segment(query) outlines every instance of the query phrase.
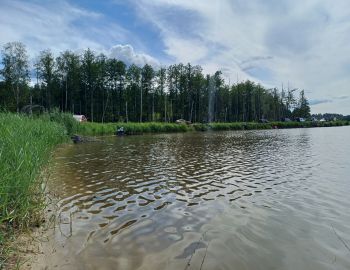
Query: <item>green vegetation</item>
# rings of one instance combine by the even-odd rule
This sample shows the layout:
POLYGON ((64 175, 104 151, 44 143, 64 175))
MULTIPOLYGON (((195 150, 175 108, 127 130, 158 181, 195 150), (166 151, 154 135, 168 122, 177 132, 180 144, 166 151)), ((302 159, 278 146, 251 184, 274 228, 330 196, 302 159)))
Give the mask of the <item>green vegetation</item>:
POLYGON ((200 131, 217 130, 242 130, 284 128, 315 127, 349 125, 349 121, 315 122, 271 122, 267 123, 245 122, 222 123, 218 122, 206 124, 197 123, 189 125, 183 124, 154 122, 142 123, 94 123, 88 122, 79 124, 69 113, 61 113, 57 110, 50 113, 45 113, 39 116, 30 117, 22 115, 7 113, 0 113, 0 170, 1 174, 0 191, 0 268, 6 264, 6 246, 9 241, 18 231, 40 223, 42 216, 41 210, 45 207, 42 171, 47 162, 53 148, 58 144, 68 140, 68 136, 75 133, 83 135, 113 135, 118 128, 123 127, 127 135, 131 135, 147 133, 200 131))
POLYGON ((127 135, 137 135, 147 133, 164 133, 177 132, 200 131, 206 131, 213 130, 217 131, 224 130, 247 130, 270 129, 276 128, 280 129, 293 128, 328 127, 335 126, 340 126, 349 125, 349 121, 316 122, 306 121, 308 122, 296 122, 273 122, 265 123, 249 122, 245 123, 243 122, 221 123, 211 123, 207 124, 197 123, 189 125, 183 124, 174 124, 158 122, 138 123, 93 123, 89 122, 80 124, 78 128, 77 133, 81 135, 93 136, 106 135, 114 135, 116 130, 121 127, 123 127, 127 135))
POLYGON ((349 125, 349 121, 338 120, 338 121, 313 122, 314 121, 298 122, 270 122, 271 126, 275 126, 278 128, 302 128, 321 127, 327 127, 342 126, 349 125))
POLYGON ((131 123, 133 122, 125 123, 93 123, 90 122, 86 123, 81 123, 78 129, 78 133, 82 135, 113 135, 118 128, 123 127, 126 134, 129 135, 137 135, 147 133, 158 133, 185 132, 191 130, 191 127, 183 124, 167 123, 156 122, 140 123, 131 123))
POLYGON ((291 89, 269 89, 250 81, 238 82, 232 85, 225 83, 220 71, 211 74, 204 74, 201 66, 181 63, 163 67, 158 70, 147 64, 142 67, 134 65, 127 66, 124 62, 95 53, 89 49, 80 55, 67 50, 56 57, 49 50, 41 51, 34 67, 37 79, 34 87, 30 82, 30 64, 24 43, 12 42, 4 45, 1 56, 0 85, 0 110, 26 113, 32 117, 4 113, 0 113, 0 251, 1 258, 3 258, 4 244, 11 234, 11 230, 25 228, 39 221, 43 202, 42 180, 40 174, 54 146, 67 140, 69 134, 94 135, 113 135, 117 128, 123 127, 127 135, 148 133, 223 130, 242 130, 349 125, 344 121, 322 122, 267 122, 264 120, 275 121, 302 118, 310 118, 310 107, 303 90, 291 89), (85 114, 90 122, 80 124, 72 118, 72 114, 85 114), (179 118, 196 123, 190 125, 173 123, 179 118), (200 122, 211 122, 208 124, 200 124, 200 122), (264 123, 258 123, 262 118, 264 123))
MULTIPOLYGON (((150 65, 139 66, 126 64, 122 61, 101 54, 97 54, 89 49, 80 54, 69 51, 65 51, 56 56, 49 50, 41 51, 34 67, 37 79, 34 85, 30 84, 29 72, 31 68, 25 45, 19 42, 11 42, 4 45, 2 51, 2 68, 0 72, 0 108, 9 111, 20 111, 32 114, 35 110, 50 111, 54 108, 61 112, 68 112, 72 114, 83 114, 92 122, 108 123, 113 122, 153 122, 148 125, 140 125, 128 124, 128 133, 133 134, 163 131, 170 132, 187 130, 187 128, 168 125, 164 126, 157 123, 173 123, 178 119, 184 119, 190 122, 215 122, 212 129, 228 129, 227 124, 219 125, 218 122, 231 123, 229 129, 241 129, 241 122, 257 122, 261 119, 276 121, 301 118, 311 119, 310 108, 304 90, 277 88, 268 89, 251 81, 242 81, 231 85, 225 82, 220 71, 210 74, 204 74, 201 66, 188 64, 176 64, 156 70, 150 65)), ((84 134, 112 134, 115 126, 86 125, 81 131, 84 134)), ((318 120, 348 119, 340 115, 313 115, 318 120)), ((66 120, 68 132, 72 132, 77 128, 66 120)), ((288 124, 279 124, 280 127, 288 126, 313 125, 315 124, 288 124)), ((244 128, 260 128, 264 125, 247 124, 244 128)), ((205 126, 196 125, 195 130, 207 129, 205 126)))
POLYGON ((0 270, 6 263, 6 247, 9 240, 15 233, 21 230, 37 224, 42 220, 42 216, 41 211, 44 207, 43 180, 42 173, 52 150, 58 144, 67 141, 68 137, 68 133, 65 127, 70 121, 67 115, 56 113, 43 115, 39 118, 31 118, 15 114, 7 113, 0 113, 0 170, 1 174, 0 189, 0 270))
POLYGON ((294 122, 278 122, 260 123, 252 122, 244 123, 240 122, 228 123, 221 123, 199 124, 193 124, 192 126, 196 131, 200 131, 215 130, 217 131, 222 130, 250 130, 267 129, 271 129, 278 128, 276 129, 299 128, 323 127, 341 126, 349 125, 349 121, 343 121, 321 122, 313 122, 309 121, 305 122, 298 122, 292 121, 294 122))
POLYGON ((172 123, 179 118, 192 122, 256 122, 261 119, 267 119, 271 121, 278 121, 284 118, 308 118, 310 114, 310 107, 303 90, 293 89, 275 88, 269 89, 251 81, 241 81, 232 85, 225 82, 221 72, 217 71, 213 74, 204 74, 201 66, 181 63, 163 67, 157 70, 147 64, 142 67, 134 65, 126 65, 123 61, 93 52, 89 48, 80 54, 68 51, 63 52, 56 56, 49 50, 41 51, 34 67, 37 79, 34 84, 30 84, 29 70, 33 69, 29 64, 29 58, 26 52, 25 45, 19 42, 12 42, 4 45, 2 52, 2 63, 0 87, 0 107, 9 111, 19 111, 31 113, 35 107, 49 112, 54 108, 74 114, 83 114, 92 122, 165 122, 172 123))
POLYGON ((72 116, 72 114, 66 113, 61 113, 59 110, 55 109, 50 112, 51 113, 46 113, 40 116, 41 119, 46 119, 44 120, 55 122, 59 124, 64 128, 66 133, 69 135, 73 134, 78 130, 79 126, 79 122, 76 121, 72 116))

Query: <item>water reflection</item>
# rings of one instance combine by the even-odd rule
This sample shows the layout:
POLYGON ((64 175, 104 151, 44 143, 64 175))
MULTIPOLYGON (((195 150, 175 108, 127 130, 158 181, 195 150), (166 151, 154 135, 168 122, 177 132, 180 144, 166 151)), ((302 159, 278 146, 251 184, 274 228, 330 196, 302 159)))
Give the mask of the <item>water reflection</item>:
POLYGON ((349 213, 343 213, 350 205, 342 196, 343 192, 350 191, 349 182, 343 178, 349 173, 349 146, 343 145, 344 137, 350 133, 348 128, 330 128, 326 129, 282 130, 178 134, 115 138, 105 138, 104 142, 66 146, 58 151, 51 188, 58 192, 61 199, 59 203, 61 218, 67 221, 72 217, 72 222, 64 222, 54 236, 65 247, 63 252, 69 259, 61 269, 269 269, 329 269, 333 266, 337 269, 345 269, 350 267, 349 255, 330 229, 333 225, 341 236, 349 242, 349 213), (332 152, 328 152, 325 143, 332 143, 332 152), (67 239, 63 237, 71 232, 72 236, 67 239), (338 149, 342 158, 334 154, 338 149), (330 140, 328 136, 332 136, 338 140, 330 140))

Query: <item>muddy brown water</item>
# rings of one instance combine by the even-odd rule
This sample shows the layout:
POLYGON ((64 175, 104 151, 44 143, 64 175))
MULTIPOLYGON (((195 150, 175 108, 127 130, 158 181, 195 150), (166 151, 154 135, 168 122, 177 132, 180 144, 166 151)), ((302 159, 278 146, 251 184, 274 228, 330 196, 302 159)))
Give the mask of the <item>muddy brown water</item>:
POLYGON ((54 233, 54 240, 61 251, 51 255, 57 269, 276 269, 350 269, 350 127, 255 131, 215 132, 135 136, 116 138, 106 137, 100 142, 64 146, 56 152, 50 186, 59 196, 59 211, 61 223, 54 233))

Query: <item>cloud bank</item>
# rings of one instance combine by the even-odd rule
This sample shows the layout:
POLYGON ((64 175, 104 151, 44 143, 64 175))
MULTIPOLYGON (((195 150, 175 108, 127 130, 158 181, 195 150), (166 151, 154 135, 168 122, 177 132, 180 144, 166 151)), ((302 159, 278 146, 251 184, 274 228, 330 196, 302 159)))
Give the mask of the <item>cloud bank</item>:
POLYGON ((350 2, 346 0, 340 0, 335 3, 329 0, 319 1, 315 0, 305 1, 297 0, 275 1, 265 1, 253 0, 249 1, 235 0, 203 1, 171 0, 158 0, 150 1, 142 0, 132 2, 143 20, 151 24, 160 31, 166 53, 176 61, 185 62, 189 61, 203 65, 205 71, 212 72, 218 69, 225 70, 224 74, 233 81, 247 79, 257 81, 267 86, 279 86, 283 83, 306 90, 310 99, 331 100, 333 102, 313 102, 313 111, 325 112, 327 110, 349 113, 350 101, 333 99, 333 95, 344 96, 349 93, 350 77, 350 29, 350 2))
POLYGON ((1 10, 0 23, 0 46, 12 41, 21 41, 26 45, 29 55, 34 59, 41 51, 49 48, 55 55, 66 50, 70 50, 81 53, 85 49, 90 48, 95 51, 104 53, 111 57, 115 57, 129 64, 134 63, 141 66, 147 63, 152 65, 158 67, 159 63, 156 59, 145 53, 136 53, 131 45, 121 45, 130 42, 137 44, 141 44, 130 31, 119 25, 107 19, 104 14, 82 8, 65 1, 35 1, 33 2, 27 1, 5 0, 0 3, 1 10))
POLYGON ((145 65, 145 64, 149 64, 155 68, 161 67, 159 61, 149 55, 148 55, 144 53, 136 53, 131 45, 128 44, 124 45, 119 44, 112 47, 109 52, 109 57, 114 58, 121 60, 127 64, 127 65, 134 64, 141 67, 145 65))
POLYGON ((42 50, 49 48, 56 54, 67 49, 77 51, 88 48, 122 60, 129 64, 133 62, 140 66, 147 63, 156 67, 162 64, 170 64, 178 62, 200 64, 207 74, 221 69, 227 81, 231 83, 248 79, 258 82, 268 87, 279 87, 288 85, 292 88, 304 89, 311 102, 313 112, 333 112, 350 114, 350 98, 339 98, 350 96, 350 2, 346 0, 333 1, 329 0, 288 0, 282 1, 272 0, 266 1, 220 0, 216 1, 202 0, 154 0, 104 1, 98 2, 63 0, 51 1, 21 0, 1 0, 0 5, 0 46, 9 41, 21 41, 26 44, 30 55, 34 58, 42 50))

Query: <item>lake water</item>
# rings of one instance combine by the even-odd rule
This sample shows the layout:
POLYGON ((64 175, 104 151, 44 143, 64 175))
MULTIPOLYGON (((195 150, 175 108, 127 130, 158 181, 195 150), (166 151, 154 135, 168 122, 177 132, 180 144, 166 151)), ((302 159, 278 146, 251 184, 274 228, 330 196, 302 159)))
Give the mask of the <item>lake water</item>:
POLYGON ((254 131, 245 131, 168 134, 122 137, 106 137, 100 142, 64 146, 56 152, 50 186, 59 196, 60 223, 53 236, 57 246, 50 260, 59 269, 255 269, 350 269, 350 127, 254 131))

